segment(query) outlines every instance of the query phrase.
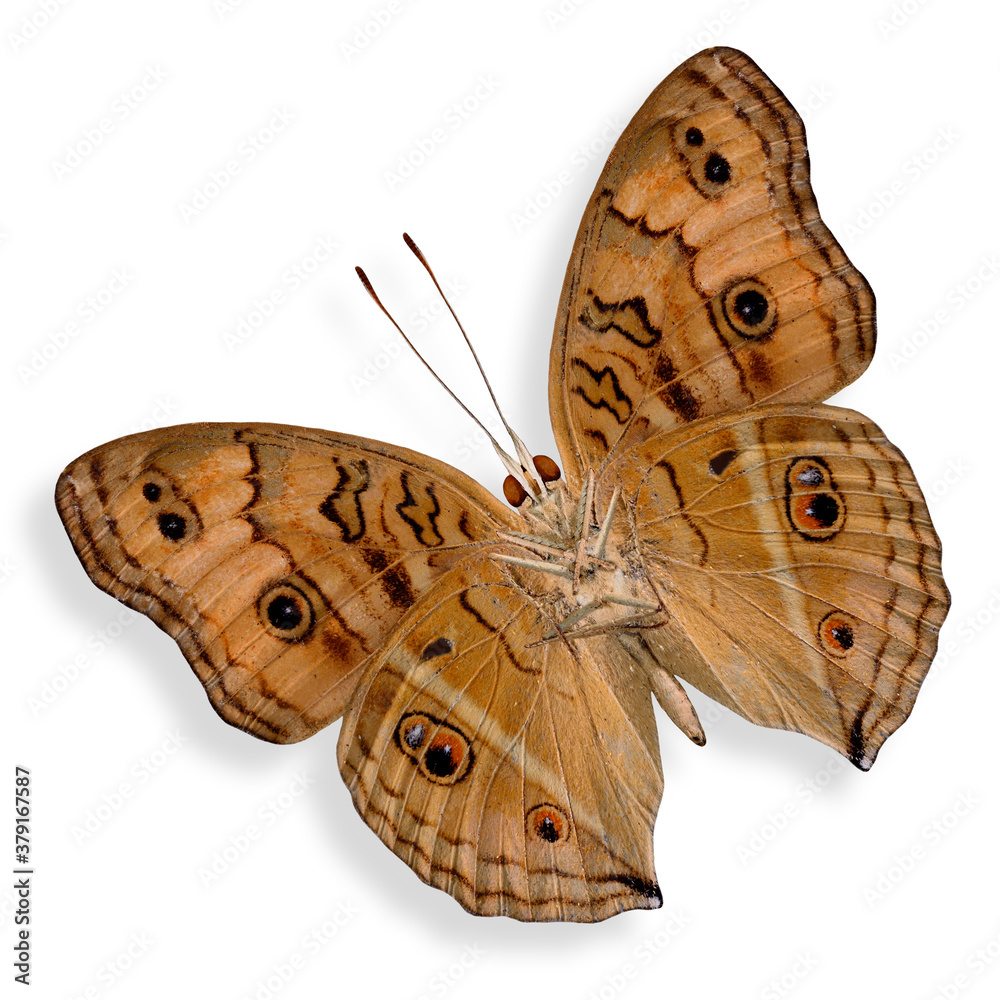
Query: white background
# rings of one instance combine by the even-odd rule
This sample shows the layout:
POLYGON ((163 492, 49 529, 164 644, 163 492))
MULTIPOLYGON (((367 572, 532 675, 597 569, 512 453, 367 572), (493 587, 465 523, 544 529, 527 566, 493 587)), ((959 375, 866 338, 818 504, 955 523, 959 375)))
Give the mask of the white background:
MULTIPOLYGON (((372 18, 389 0, 146 4, 108 0, 66 3, 46 23, 42 5, 11 0, 0 17, 4 147, 0 207, 5 452, 0 531, 5 658, 4 775, 25 764, 33 773, 33 976, 37 994, 47 997, 582 997, 995 997, 1000 989, 996 651, 1000 577, 997 567, 997 168, 995 6, 984 3, 589 0, 558 9, 559 0, 399 0, 381 26, 372 18), (121 606, 91 586, 72 552, 50 499, 59 470, 82 451, 141 427, 199 420, 261 420, 335 429, 397 442, 450 461, 497 490, 502 472, 469 423, 411 358, 381 353, 397 341, 356 280, 352 265, 363 262, 384 298, 476 410, 489 412, 450 322, 420 320, 420 310, 440 308, 399 233, 413 233, 441 275, 458 284, 455 300, 512 421, 533 450, 553 453, 545 403, 549 337, 561 281, 581 212, 613 139, 652 88, 685 56, 713 42, 747 50, 806 116, 816 191, 824 217, 878 294, 880 345, 870 370, 836 400, 868 413, 905 452, 930 498, 954 602, 937 664, 909 720, 865 775, 806 737, 755 728, 694 693, 710 738, 699 750, 660 716, 666 788, 655 838, 664 910, 630 912, 597 926, 533 925, 470 916, 395 860, 356 816, 334 765, 338 723, 304 744, 280 749, 222 725, 172 641, 144 619, 121 625, 121 606), (232 351, 224 340, 275 287, 287 291, 281 306, 232 351), (281 282, 287 268, 304 267, 321 237, 339 246, 297 290, 281 282), (438 127, 445 139, 400 183, 388 176, 438 127), (279 112, 292 119, 251 161, 243 144, 279 112), (241 168, 200 212, 183 214, 231 159, 241 168), (104 118, 112 126, 89 155, 69 156, 104 118), (87 299, 123 282, 128 284, 87 321, 87 299), (210 885, 199 874, 227 851, 234 862, 210 885)), ((0 892, 4 978, 11 976, 12 891, 0 892)))

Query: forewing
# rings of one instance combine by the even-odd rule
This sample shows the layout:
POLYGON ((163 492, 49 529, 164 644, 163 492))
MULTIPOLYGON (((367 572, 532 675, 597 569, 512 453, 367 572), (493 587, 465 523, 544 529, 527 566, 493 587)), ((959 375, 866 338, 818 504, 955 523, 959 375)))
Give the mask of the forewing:
POLYGON ((615 468, 632 508, 635 535, 646 571, 670 614, 670 628, 645 632, 646 640, 665 667, 755 723, 807 733, 843 753, 862 769, 868 769, 885 738, 907 718, 934 653, 949 599, 941 573, 939 540, 908 462, 871 421, 856 412, 827 406, 771 406, 704 421, 650 440, 629 453, 615 468))
POLYGON ((535 645, 553 624, 546 611, 486 559, 475 560, 448 576, 401 624, 389 648, 367 667, 343 724, 338 750, 341 771, 360 815, 384 842, 425 881, 450 893, 470 912, 529 920, 596 921, 630 908, 656 908, 662 901, 653 866, 651 833, 663 785, 648 685, 636 683, 626 651, 610 637, 535 645))
POLYGON ((301 740, 342 715, 363 664, 379 647, 404 612, 442 575, 495 539, 497 529, 511 526, 511 514, 477 483, 445 464, 410 451, 366 439, 280 425, 256 424, 191 424, 133 435, 97 448, 71 463, 59 480, 55 497, 64 525, 87 572, 99 587, 146 615, 176 639, 206 689, 214 708, 226 721, 265 740, 284 743, 301 740))
POLYGON ((756 403, 822 401, 857 377, 870 361, 875 345, 874 297, 820 218, 809 180, 809 165, 802 121, 778 89, 745 54, 718 47, 694 55, 668 76, 643 105, 615 145, 585 212, 565 277, 550 359, 550 412, 569 482, 578 483, 588 467, 599 471, 609 452, 702 417, 741 409, 756 403))

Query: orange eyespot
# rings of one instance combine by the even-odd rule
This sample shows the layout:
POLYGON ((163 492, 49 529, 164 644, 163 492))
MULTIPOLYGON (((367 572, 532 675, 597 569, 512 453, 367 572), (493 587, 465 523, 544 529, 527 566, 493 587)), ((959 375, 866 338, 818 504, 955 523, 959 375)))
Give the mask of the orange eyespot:
POLYGON ((441 730, 432 738, 425 751, 423 761, 425 769, 433 776, 440 779, 449 779, 460 772, 466 755, 466 745, 463 739, 456 733, 441 730))
POLYGON ((828 651, 836 656, 845 656, 856 643, 856 624, 852 618, 840 612, 831 612, 824 617, 820 623, 819 632, 820 639, 828 651))
POLYGON ((457 729, 425 713, 416 712, 405 715, 396 728, 396 742, 400 750, 414 761, 423 776, 433 783, 441 785, 453 785, 462 779, 468 772, 472 764, 473 752, 466 737, 457 729))
POLYGON ((551 844, 556 844, 567 840, 569 836, 569 822, 562 810, 555 806, 548 804, 542 804, 529 811, 526 818, 527 833, 530 837, 551 844))
POLYGON ((506 499, 510 505, 516 508, 521 506, 529 496, 524 488, 512 475, 508 475, 504 481, 503 486, 503 492, 506 499))
POLYGON ((840 514, 840 507, 836 498, 829 494, 802 494, 795 498, 795 513, 798 524, 805 529, 817 531, 831 528, 837 521, 840 514))
POLYGON ((543 455, 533 457, 533 463, 535 468, 542 480, 546 483, 557 481, 561 478, 561 473, 557 464, 550 457, 543 455))

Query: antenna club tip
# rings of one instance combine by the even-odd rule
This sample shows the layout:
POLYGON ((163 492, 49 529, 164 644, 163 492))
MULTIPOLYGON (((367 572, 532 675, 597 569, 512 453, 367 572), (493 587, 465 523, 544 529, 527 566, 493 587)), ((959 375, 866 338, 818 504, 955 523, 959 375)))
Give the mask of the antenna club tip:
POLYGON ((404 232, 403 237, 404 241, 413 254, 417 257, 428 271, 431 271, 422 252, 418 246, 409 234, 404 232))

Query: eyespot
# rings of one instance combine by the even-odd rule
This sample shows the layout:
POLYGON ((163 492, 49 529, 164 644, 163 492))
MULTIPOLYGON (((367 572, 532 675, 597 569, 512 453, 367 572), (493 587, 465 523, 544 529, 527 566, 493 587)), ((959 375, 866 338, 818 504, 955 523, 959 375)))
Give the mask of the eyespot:
POLYGON ((161 534, 165 538, 172 541, 178 541, 184 537, 187 525, 184 517, 178 514, 170 512, 165 512, 158 515, 157 522, 158 528, 161 534))
POLYGON ((840 504, 834 495, 824 494, 808 494, 797 496, 795 506, 796 520, 808 530, 818 531, 825 530, 833 526, 840 516, 840 504))
POLYGON ((472 751, 468 741, 458 729, 424 713, 408 713, 401 720, 396 729, 396 742, 402 752, 415 762, 423 776, 435 784, 452 785, 458 782, 467 774, 472 762, 472 751))
POLYGON ((461 767, 464 761, 466 750, 466 744, 463 737, 456 733, 451 732, 439 731, 431 740, 426 749, 424 755, 423 766, 429 774, 438 779, 451 779, 461 767))
POLYGON ((722 184, 728 181, 731 175, 731 169, 728 160, 717 152, 712 152, 706 160, 704 167, 704 175, 706 180, 714 184, 722 184))
POLYGON ((161 493, 161 487, 154 482, 145 482, 142 488, 142 492, 145 499, 151 503, 155 503, 160 499, 161 493))
POLYGON ((722 475, 739 453, 731 449, 727 449, 717 454, 709 460, 709 470, 712 475, 717 476, 722 475))
POLYGON ((258 618, 270 635, 286 642, 297 642, 308 636, 314 625, 316 616, 313 599, 299 583, 284 581, 268 589, 258 598, 257 607, 258 618))
POLYGON ((447 637, 440 637, 427 645, 421 653, 421 660, 428 660, 451 652, 453 648, 453 643, 447 637))
POLYGON ((570 835, 571 825, 564 811, 558 807, 548 803, 544 803, 531 809, 526 816, 526 833, 529 840, 534 840, 554 845, 567 842, 570 835))
POLYGON ((825 541, 837 534, 843 526, 846 511, 844 499, 838 491, 826 462, 818 457, 800 457, 792 460, 786 471, 786 512, 792 527, 804 538, 814 541, 825 541))
POLYGON ((696 127, 689 127, 685 134, 685 140, 688 145, 697 147, 703 145, 704 137, 702 131, 696 127))
POLYGON ((296 629, 303 619, 303 614, 299 599, 285 594, 281 594, 271 599, 268 604, 267 609, 268 619, 275 628, 284 631, 290 631, 296 629))
POLYGON ((845 657, 856 644, 859 626, 856 619, 840 611, 831 611, 821 619, 818 629, 818 635, 822 648, 829 653, 838 657, 845 657))
POLYGON ((745 340, 760 340, 773 333, 778 320, 776 303, 770 289, 756 278, 746 278, 733 283, 717 298, 721 306, 722 317, 730 329, 745 340))

